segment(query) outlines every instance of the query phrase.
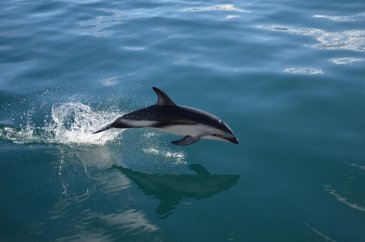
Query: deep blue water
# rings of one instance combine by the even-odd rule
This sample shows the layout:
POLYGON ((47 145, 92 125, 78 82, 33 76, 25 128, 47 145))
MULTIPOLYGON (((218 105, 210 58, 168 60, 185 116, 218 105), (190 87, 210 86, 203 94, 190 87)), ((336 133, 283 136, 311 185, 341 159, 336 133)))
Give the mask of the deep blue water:
POLYGON ((97 1, 18 1, 0 1, 0 241, 365 241, 365 4, 364 0, 276 1, 97 1), (113 130, 94 135, 90 134, 122 114, 156 103, 156 98, 151 86, 162 88, 177 104, 203 109, 218 116, 228 123, 240 140, 239 145, 213 141, 200 141, 190 146, 181 147, 170 144, 179 137, 151 129, 113 130))

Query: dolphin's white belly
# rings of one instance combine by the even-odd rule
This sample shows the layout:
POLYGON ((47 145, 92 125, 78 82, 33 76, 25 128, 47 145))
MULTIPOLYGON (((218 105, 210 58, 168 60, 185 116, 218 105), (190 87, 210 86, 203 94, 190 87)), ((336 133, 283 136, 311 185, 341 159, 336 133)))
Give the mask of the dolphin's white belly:
POLYGON ((170 133, 184 136, 188 135, 196 137, 200 137, 212 134, 213 133, 213 129, 210 127, 203 125, 171 125, 161 128, 157 128, 159 129, 170 133))

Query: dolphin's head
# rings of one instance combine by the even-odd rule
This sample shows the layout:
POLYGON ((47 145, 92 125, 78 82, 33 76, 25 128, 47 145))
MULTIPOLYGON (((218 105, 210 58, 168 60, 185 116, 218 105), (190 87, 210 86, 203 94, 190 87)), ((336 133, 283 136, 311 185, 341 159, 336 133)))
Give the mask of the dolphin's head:
POLYGON ((226 123, 221 120, 217 118, 215 121, 214 129, 212 129, 210 133, 206 136, 207 139, 220 140, 230 142, 235 144, 239 144, 239 140, 236 137, 231 129, 226 123))

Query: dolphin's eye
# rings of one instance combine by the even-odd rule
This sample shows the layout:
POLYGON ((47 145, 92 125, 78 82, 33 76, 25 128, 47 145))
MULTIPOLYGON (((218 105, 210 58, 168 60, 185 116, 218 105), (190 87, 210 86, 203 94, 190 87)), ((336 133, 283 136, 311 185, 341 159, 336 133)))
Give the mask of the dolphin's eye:
POLYGON ((220 120, 219 122, 222 124, 224 124, 224 122, 220 120))

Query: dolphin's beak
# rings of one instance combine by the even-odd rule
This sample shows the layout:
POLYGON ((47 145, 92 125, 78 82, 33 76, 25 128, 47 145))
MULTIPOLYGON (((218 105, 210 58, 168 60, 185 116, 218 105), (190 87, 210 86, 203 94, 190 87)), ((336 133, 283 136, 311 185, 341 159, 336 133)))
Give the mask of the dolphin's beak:
POLYGON ((235 144, 239 144, 239 140, 236 138, 234 134, 230 133, 231 134, 214 134, 214 137, 221 139, 219 140, 230 142, 235 144))
POLYGON ((230 142, 235 144, 239 144, 239 140, 235 137, 233 136, 226 139, 226 140, 230 142))
POLYGON ((215 135, 222 139, 228 142, 234 143, 235 144, 239 144, 239 140, 232 134, 228 135, 215 135))

